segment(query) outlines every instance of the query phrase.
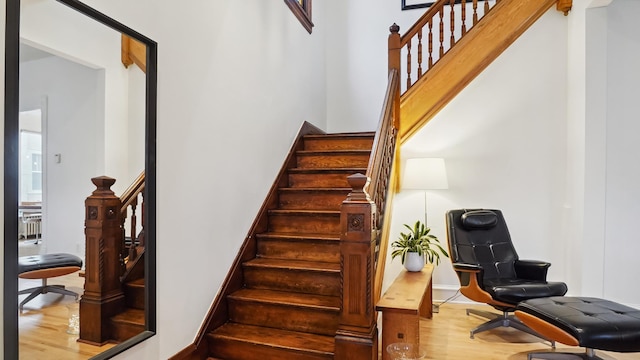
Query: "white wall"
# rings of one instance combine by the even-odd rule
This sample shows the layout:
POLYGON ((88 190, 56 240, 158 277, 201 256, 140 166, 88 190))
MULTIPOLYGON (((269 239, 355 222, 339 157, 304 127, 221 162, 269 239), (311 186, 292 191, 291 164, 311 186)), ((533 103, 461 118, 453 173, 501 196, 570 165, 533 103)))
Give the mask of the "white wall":
POLYGON ((605 266, 603 280, 604 296, 626 303, 640 304, 640 288, 631 285, 640 277, 640 268, 630 265, 637 262, 637 256, 640 252, 640 242, 636 240, 637 227, 636 214, 640 213, 640 164, 638 156, 640 149, 638 138, 640 131, 640 103, 637 88, 640 78, 638 67, 640 63, 640 37, 636 32, 637 19, 629 14, 640 14, 640 2, 632 0, 615 0, 607 9, 607 55, 606 63, 607 79, 606 110, 606 215, 606 238, 603 257, 605 266))
POLYGON ((120 55, 120 33, 79 15, 68 7, 53 1, 31 0, 21 0, 21 39, 24 43, 94 69, 104 69, 104 97, 102 115, 104 119, 103 124, 104 142, 95 145, 104 150, 102 162, 102 174, 118 179, 112 189, 118 194, 125 190, 139 172, 132 176, 128 172, 130 153, 128 141, 123 142, 119 140, 129 129, 129 71, 122 65, 120 55))
POLYGON ((128 91, 128 126, 127 137, 128 141, 127 150, 128 176, 126 179, 122 179, 122 182, 128 186, 144 170, 145 162, 145 113, 146 77, 144 72, 136 65, 131 65, 128 70, 128 82, 129 86, 128 91))
POLYGON ((378 124, 388 77, 388 49, 387 44, 390 26, 395 23, 399 24, 401 35, 423 14, 425 9, 401 11, 401 0, 351 0, 349 1, 328 1, 327 5, 334 20, 327 30, 327 118, 329 130, 333 132, 374 130, 378 124))
POLYGON ((43 156, 46 181, 43 202, 43 245, 49 253, 62 252, 71 253, 84 258, 84 200, 96 188, 89 180, 93 177, 102 175, 104 168, 104 118, 102 109, 104 108, 104 71, 97 70, 54 56, 20 64, 20 110, 39 109, 46 97, 44 113, 45 123, 43 156), (61 163, 55 162, 55 154, 61 154, 61 163))

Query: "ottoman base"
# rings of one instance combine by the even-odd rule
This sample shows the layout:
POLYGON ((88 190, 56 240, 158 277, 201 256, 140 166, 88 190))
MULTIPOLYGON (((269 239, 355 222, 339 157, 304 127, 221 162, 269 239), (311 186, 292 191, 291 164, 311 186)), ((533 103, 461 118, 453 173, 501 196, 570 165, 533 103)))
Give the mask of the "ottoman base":
POLYGON ((550 352, 532 353, 528 354, 528 360, 542 359, 543 360, 573 360, 577 359, 588 360, 605 360, 599 357, 595 354, 595 350, 591 349, 586 349, 586 353, 578 353, 556 352, 550 352))

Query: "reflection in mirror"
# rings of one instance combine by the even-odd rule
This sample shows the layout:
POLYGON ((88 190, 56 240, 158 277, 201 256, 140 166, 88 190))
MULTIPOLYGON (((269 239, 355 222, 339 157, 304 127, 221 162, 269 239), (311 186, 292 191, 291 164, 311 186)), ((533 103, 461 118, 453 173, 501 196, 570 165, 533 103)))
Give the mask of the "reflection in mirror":
POLYGON ((20 111, 19 116, 19 177, 18 236, 20 248, 29 243, 39 245, 42 233, 42 212, 41 208, 43 191, 43 182, 44 170, 42 158, 42 109, 38 108, 30 111, 20 111))
POLYGON ((19 77, 6 76, 5 107, 5 275, 4 310, 5 332, 4 358, 39 359, 44 350, 50 358, 108 358, 153 335, 155 328, 154 224, 155 220, 155 65, 156 43, 75 0, 7 0, 7 63, 19 55, 19 77), (12 16, 11 9, 19 9, 19 46, 12 47, 12 16), (17 99, 8 94, 14 82, 17 99), (18 303, 18 316, 15 320, 16 308, 5 305, 18 303), (6 325, 16 323, 17 330, 6 325))

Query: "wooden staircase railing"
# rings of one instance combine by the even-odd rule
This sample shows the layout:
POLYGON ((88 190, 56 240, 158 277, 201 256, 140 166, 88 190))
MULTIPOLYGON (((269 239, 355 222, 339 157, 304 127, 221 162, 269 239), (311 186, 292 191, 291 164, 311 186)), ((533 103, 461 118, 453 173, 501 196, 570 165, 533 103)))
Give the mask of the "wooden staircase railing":
POLYGON ((335 359, 378 359, 377 315, 375 309, 375 304, 380 295, 390 224, 390 207, 394 190, 393 169, 396 156, 396 144, 398 117, 399 83, 397 71, 392 69, 389 74, 389 82, 378 130, 377 130, 366 175, 356 174, 349 176, 348 180, 352 190, 341 206, 341 235, 340 246, 341 282, 342 286, 340 322, 335 341, 335 359))
POLYGON ((78 341, 96 345, 101 345, 114 340, 109 324, 110 318, 124 311, 126 304, 123 282, 143 253, 135 250, 125 250, 125 225, 129 208, 131 208, 130 226, 132 237, 130 248, 135 248, 136 241, 144 246, 143 236, 136 236, 136 207, 144 189, 144 171, 125 192, 120 199, 110 188, 117 180, 104 176, 91 179, 97 189, 85 200, 85 226, 86 244, 84 293, 80 302, 80 333, 78 341), (129 256, 129 260, 125 265, 125 256, 129 256))
POLYGON ((456 5, 456 0, 439 0, 430 6, 429 10, 403 35, 399 35, 399 27, 394 24, 390 29, 394 39, 389 48, 389 57, 393 58, 394 68, 400 69, 402 54, 406 61, 402 62, 405 66, 406 80, 403 87, 404 92, 410 89, 412 85, 424 75, 450 48, 488 13, 499 0, 459 0, 460 4, 456 5))
POLYGON ((495 59, 548 10, 554 3, 558 10, 567 14, 572 4, 571 0, 459 0, 460 4, 454 5, 455 0, 438 0, 404 36, 399 34, 399 27, 395 24, 390 27, 389 46, 389 67, 407 75, 400 101, 402 115, 399 127, 399 141, 402 145, 430 120, 495 59), (406 67, 403 73, 402 67, 406 67))
POLYGON ((127 269, 129 269, 134 260, 138 257, 138 249, 144 250, 144 231, 138 231, 137 209, 139 202, 141 205, 141 215, 144 220, 144 201, 145 173, 143 170, 138 177, 134 181, 123 193, 121 197, 122 206, 120 210, 122 215, 122 220, 123 242, 126 238, 126 231, 128 228, 130 243, 128 246, 123 246, 123 258, 126 259, 125 263, 128 264, 127 269))

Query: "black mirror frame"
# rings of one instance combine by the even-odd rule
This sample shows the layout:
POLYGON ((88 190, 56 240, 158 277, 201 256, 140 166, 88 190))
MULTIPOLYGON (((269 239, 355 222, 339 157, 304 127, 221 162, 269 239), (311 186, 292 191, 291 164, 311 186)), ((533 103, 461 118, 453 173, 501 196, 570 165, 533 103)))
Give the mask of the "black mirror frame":
MULTIPOLYGON (((20 0, 6 0, 5 45, 4 162, 4 243, 3 335, 3 359, 18 359, 19 341, 17 302, 18 294, 18 255, 17 234, 18 224, 17 213, 19 184, 18 180, 19 94, 20 0)), ((145 262, 145 331, 93 357, 92 359, 108 359, 155 335, 156 330, 156 162, 157 80, 157 43, 141 34, 77 0, 56 0, 88 17, 147 45, 146 74, 145 159, 145 249, 147 258, 145 262)))

